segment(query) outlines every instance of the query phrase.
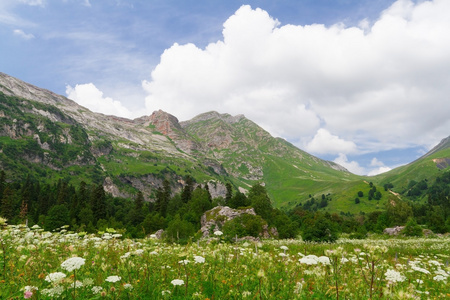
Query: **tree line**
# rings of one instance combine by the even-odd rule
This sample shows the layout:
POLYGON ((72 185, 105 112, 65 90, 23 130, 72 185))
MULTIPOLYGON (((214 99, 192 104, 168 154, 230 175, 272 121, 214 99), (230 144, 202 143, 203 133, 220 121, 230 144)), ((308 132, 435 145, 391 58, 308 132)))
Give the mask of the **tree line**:
MULTIPOLYGON (((225 197, 212 198, 207 185, 197 184, 193 177, 187 176, 182 191, 173 194, 169 180, 164 180, 162 186, 155 191, 152 201, 146 201, 142 192, 137 192, 132 199, 114 197, 104 191, 102 184, 87 184, 83 181, 76 187, 61 179, 52 184, 43 184, 29 176, 23 181, 8 182, 5 172, 0 171, 0 216, 6 218, 10 224, 28 223, 29 227, 36 224, 49 231, 68 225, 71 231, 93 233, 113 227, 127 237, 144 237, 163 228, 167 241, 186 242, 200 237, 200 219, 205 212, 219 205, 224 205, 234 208, 254 208, 257 216, 245 215, 226 223, 224 228, 217 228, 225 233, 224 238, 228 238, 260 235, 264 226, 277 229, 279 238, 296 238, 300 233, 304 240, 319 241, 335 241, 342 232, 353 238, 364 238, 370 232, 380 233, 387 227, 402 225, 417 227, 425 227, 436 233, 450 232, 450 171, 443 174, 427 187, 428 197, 425 203, 403 201, 394 196, 389 199, 384 210, 354 215, 347 213, 330 213, 310 208, 315 203, 312 197, 303 204, 288 211, 282 211, 273 207, 272 202, 264 186, 260 184, 254 184, 246 195, 238 191, 229 183, 226 184, 227 192, 225 197)), ((322 195, 319 205, 324 207, 330 195, 322 195)), ((421 230, 411 230, 409 234, 419 235, 421 230)))

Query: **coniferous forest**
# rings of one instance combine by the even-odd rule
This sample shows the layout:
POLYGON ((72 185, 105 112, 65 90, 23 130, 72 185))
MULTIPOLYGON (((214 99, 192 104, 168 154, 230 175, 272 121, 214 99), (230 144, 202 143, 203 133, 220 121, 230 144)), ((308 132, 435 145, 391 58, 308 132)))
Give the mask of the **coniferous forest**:
POLYGON ((317 201, 314 197, 288 211, 282 211, 273 207, 265 187, 259 184, 254 185, 246 195, 234 190, 231 184, 227 184, 227 197, 212 198, 207 186, 197 185, 191 177, 186 178, 185 185, 180 193, 172 194, 170 182, 165 180, 151 201, 146 201, 142 193, 138 192, 132 199, 113 197, 105 192, 101 184, 87 184, 82 182, 76 187, 62 180, 50 184, 41 182, 28 176, 24 181, 9 181, 4 171, 0 171, 0 215, 7 219, 9 224, 27 223, 29 227, 36 224, 45 229, 51 231, 67 225, 71 231, 92 233, 112 228, 129 237, 144 237, 164 228, 164 236, 168 241, 185 242, 199 238, 200 220, 204 213, 216 206, 228 206, 232 208, 254 208, 256 216, 250 215, 233 220, 221 229, 227 238, 250 236, 258 237, 261 233, 264 225, 277 228, 278 238, 294 238, 300 234, 304 240, 319 241, 335 241, 342 232, 353 238, 364 238, 369 233, 380 233, 387 227, 406 225, 404 233, 408 235, 422 235, 422 228, 426 228, 435 233, 444 233, 450 231, 450 171, 444 172, 430 185, 414 183, 409 190, 426 196, 427 202, 402 201, 395 197, 390 198, 383 210, 357 214, 343 213, 331 213, 318 209, 326 206, 328 196, 322 195, 317 201), (418 191, 414 191, 415 185, 419 185, 418 191))

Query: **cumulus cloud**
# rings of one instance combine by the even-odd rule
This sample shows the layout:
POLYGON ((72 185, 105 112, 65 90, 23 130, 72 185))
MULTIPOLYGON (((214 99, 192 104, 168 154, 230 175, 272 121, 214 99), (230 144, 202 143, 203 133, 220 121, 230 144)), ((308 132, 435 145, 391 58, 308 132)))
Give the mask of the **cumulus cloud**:
POLYGON ((450 36, 447 31, 450 26, 450 0, 417 1, 398 0, 375 20, 362 20, 357 27, 346 27, 344 23, 327 27, 320 24, 302 26, 283 24, 261 9, 242 6, 223 24, 223 39, 200 48, 193 44, 175 44, 163 52, 159 63, 152 71, 150 80, 141 83, 147 93, 146 102, 148 113, 161 108, 184 120, 209 110, 245 115, 274 134, 295 142, 302 148, 313 149, 318 153, 339 153, 367 152, 434 143, 449 134, 450 88, 450 36), (324 142, 326 137, 331 138, 330 147, 324 142))
POLYGON ((14 35, 18 36, 26 40, 29 40, 35 38, 35 36, 33 34, 29 33, 28 34, 23 31, 24 30, 18 29, 14 29, 16 30, 13 30, 14 35))
POLYGON ((367 173, 366 172, 365 168, 361 167, 357 161, 349 161, 346 155, 342 153, 340 153, 338 157, 334 160, 334 162, 344 167, 349 171, 355 174, 360 175, 364 175, 367 173))
POLYGON ((370 167, 372 167, 372 168, 367 174, 368 176, 372 176, 380 174, 391 170, 391 168, 386 166, 384 166, 386 165, 375 157, 371 160, 370 167))
POLYGON ((108 97, 104 97, 102 92, 92 83, 86 84, 78 84, 74 87, 66 86, 66 93, 68 98, 75 101, 79 104, 93 111, 109 115, 114 115, 128 118, 133 117, 133 113, 123 106, 120 102, 108 97))
POLYGON ((342 139, 335 135, 333 135, 325 129, 320 128, 317 132, 313 139, 306 146, 306 150, 312 153, 317 154, 332 154, 345 153, 343 154, 356 153, 357 151, 357 147, 355 143, 351 141, 347 141, 342 139))

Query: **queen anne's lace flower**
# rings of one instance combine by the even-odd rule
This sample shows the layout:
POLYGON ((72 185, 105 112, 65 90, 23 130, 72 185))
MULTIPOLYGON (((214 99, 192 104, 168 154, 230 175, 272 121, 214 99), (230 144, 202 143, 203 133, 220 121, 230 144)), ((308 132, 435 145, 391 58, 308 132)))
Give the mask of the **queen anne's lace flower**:
POLYGON ((194 259, 195 263, 203 263, 205 262, 205 258, 201 256, 194 256, 194 259))
POLYGON ((85 264, 85 259, 80 257, 72 257, 63 262, 61 265, 62 268, 69 272, 72 272, 73 270, 77 270, 81 268, 81 266, 85 264))
POLYGON ((388 281, 395 282, 403 282, 406 278, 405 276, 401 275, 402 274, 394 270, 388 269, 385 274, 385 276, 388 281))
POLYGON ((67 275, 61 272, 53 272, 55 273, 51 273, 46 276, 45 281, 55 284, 57 284, 63 280, 66 276, 67 275))
POLYGON ((180 279, 175 279, 171 281, 171 284, 175 286, 182 285, 184 285, 184 280, 180 279))
POLYGON ((311 265, 317 265, 318 263, 318 257, 315 255, 308 255, 299 259, 299 262, 304 264, 311 265))
POLYGON ((121 277, 119 276, 110 276, 106 278, 105 281, 113 283, 117 282, 121 280, 121 277))

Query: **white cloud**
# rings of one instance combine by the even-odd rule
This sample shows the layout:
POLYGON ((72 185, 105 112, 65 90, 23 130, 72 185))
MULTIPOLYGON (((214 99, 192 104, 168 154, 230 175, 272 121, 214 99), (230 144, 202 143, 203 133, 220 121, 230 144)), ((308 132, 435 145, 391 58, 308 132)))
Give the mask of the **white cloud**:
POLYGON ((26 40, 29 40, 35 38, 35 36, 33 34, 29 33, 28 34, 23 31, 24 30, 18 29, 14 29, 16 30, 13 30, 14 35, 18 36, 26 40))
POLYGON ((365 168, 361 167, 358 162, 354 161, 348 161, 348 159, 346 155, 342 153, 340 153, 338 157, 334 160, 334 162, 344 167, 349 171, 355 174, 362 175, 366 174, 366 172, 365 168))
POLYGON ((386 166, 384 166, 386 165, 375 157, 371 160, 370 167, 374 167, 376 168, 372 168, 367 174, 368 176, 372 176, 380 174, 391 170, 391 168, 386 166))
POLYGON ((342 153, 346 154, 353 153, 357 152, 357 145, 353 142, 344 140, 335 135, 333 135, 325 129, 320 128, 317 132, 313 139, 306 145, 306 150, 314 154, 337 154, 342 153))
POLYGON ((79 104, 95 112, 103 113, 103 114, 119 116, 129 118, 133 117, 133 113, 131 112, 118 101, 112 99, 108 97, 103 97, 103 93, 92 83, 86 84, 78 84, 74 87, 66 86, 66 93, 68 98, 74 100, 79 104))
POLYGON ((390 171, 391 170, 393 170, 389 167, 388 167, 385 166, 381 167, 374 169, 370 171, 369 171, 367 175, 369 176, 373 176, 390 171))
POLYGON ((224 23, 222 39, 202 49, 193 44, 175 44, 163 53, 159 63, 151 74, 151 79, 141 84, 148 94, 146 101, 147 113, 161 108, 183 120, 209 110, 245 115, 272 133, 298 142, 299 146, 312 148, 321 153, 349 153, 353 151, 367 152, 434 143, 449 134, 450 88, 450 36, 447 31, 450 26, 450 0, 441 0, 412 2, 407 0, 398 0, 374 21, 363 20, 358 27, 345 27, 344 23, 328 27, 318 24, 303 26, 281 24, 264 10, 243 6, 224 23), (330 131, 334 147, 326 147, 322 139, 330 131))

